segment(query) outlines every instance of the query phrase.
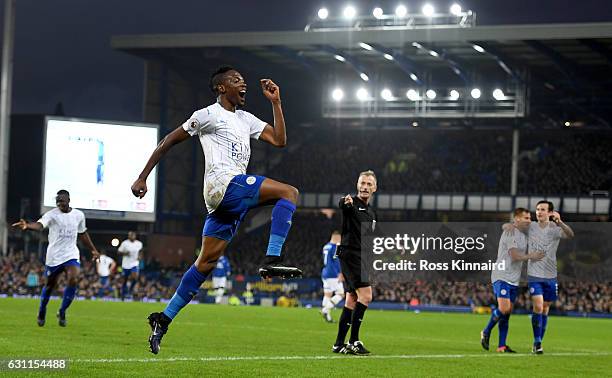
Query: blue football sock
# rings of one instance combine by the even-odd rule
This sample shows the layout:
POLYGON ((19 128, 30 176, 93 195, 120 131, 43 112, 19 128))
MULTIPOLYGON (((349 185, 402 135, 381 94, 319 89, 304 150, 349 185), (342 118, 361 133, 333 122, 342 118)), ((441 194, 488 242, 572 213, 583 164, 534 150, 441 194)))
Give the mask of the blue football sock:
POLYGON ((132 295, 134 286, 135 286, 136 282, 136 280, 132 280, 129 285, 128 292, 131 296, 132 295))
POLYGON ((502 314, 499 321, 499 327, 498 325, 499 333, 499 341, 498 346, 501 347, 506 345, 506 341, 509 327, 509 322, 510 314, 506 315, 502 314))
POLYGON ((492 311, 490 319, 487 325, 484 330, 484 334, 490 335, 490 334, 492 330, 499 321, 502 315, 501 311, 497 308, 492 311))
POLYGON ((49 301, 51 294, 51 290, 48 290, 47 286, 43 286, 40 298, 39 315, 40 318, 45 318, 47 305, 49 301))
POLYGON ((269 256, 280 256, 283 245, 290 229, 292 216, 296 209, 296 206, 291 202, 285 199, 279 199, 275 205, 272 212, 271 226, 269 242, 266 255, 269 256))
POLYGON ((542 339, 542 331, 541 333, 542 327, 542 314, 540 314, 532 313, 532 324, 534 339, 534 344, 537 343, 541 343, 542 339))
POLYGON ((127 294, 127 289, 128 285, 126 280, 122 285, 121 290, 121 294, 122 298, 125 298, 127 294))
POLYGON ((542 318, 541 335, 541 339, 543 340, 547 325, 548 317, 548 315, 544 315, 543 313, 542 318))
POLYGON ((72 302, 75 296, 77 288, 76 286, 67 286, 64 291, 62 303, 60 309, 60 313, 65 313, 65 312, 72 302))
POLYGON ((183 307, 187 305, 198 292, 201 285, 206 280, 207 276, 199 272, 193 264, 183 276, 177 289, 167 306, 163 312, 168 318, 173 319, 183 307))

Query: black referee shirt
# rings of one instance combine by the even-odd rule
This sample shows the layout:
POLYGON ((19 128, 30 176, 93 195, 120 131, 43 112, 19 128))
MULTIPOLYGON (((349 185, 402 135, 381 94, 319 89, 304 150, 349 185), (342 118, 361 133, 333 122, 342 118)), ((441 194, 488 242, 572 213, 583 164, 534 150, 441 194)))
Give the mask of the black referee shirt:
POLYGON ((370 232, 374 231, 377 215, 375 210, 364 202, 357 196, 350 196, 353 200, 353 204, 351 205, 344 203, 344 198, 341 199, 339 203, 339 207, 342 211, 342 230, 341 247, 359 253, 361 250, 361 224, 366 223, 370 232))

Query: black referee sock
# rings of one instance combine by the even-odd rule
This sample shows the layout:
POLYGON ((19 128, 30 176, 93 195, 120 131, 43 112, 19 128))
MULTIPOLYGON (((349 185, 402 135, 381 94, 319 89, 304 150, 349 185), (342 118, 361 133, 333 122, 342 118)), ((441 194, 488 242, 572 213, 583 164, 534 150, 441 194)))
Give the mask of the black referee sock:
POLYGON ((357 302, 352 314, 351 330, 351 334, 349 342, 352 343, 359 340, 359 332, 360 328, 363 318, 364 314, 368 307, 360 302, 357 302))
POLYGON ((339 319, 338 326, 338 332, 337 339, 335 345, 340 346, 344 345, 346 336, 350 327, 351 327, 351 322, 353 310, 343 306, 343 310, 339 319))

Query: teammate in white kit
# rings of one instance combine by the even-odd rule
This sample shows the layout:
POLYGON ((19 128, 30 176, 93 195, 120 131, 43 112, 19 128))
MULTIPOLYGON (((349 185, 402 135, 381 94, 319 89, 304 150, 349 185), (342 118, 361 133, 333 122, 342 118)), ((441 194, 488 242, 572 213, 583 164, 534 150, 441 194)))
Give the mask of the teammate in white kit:
POLYGON ((529 251, 543 251, 545 255, 541 261, 529 261, 527 270, 529 289, 533 305, 532 324, 534 339, 532 351, 535 354, 543 354, 542 341, 546 330, 550 306, 557 298, 558 287, 557 278, 557 267, 556 254, 560 239, 570 239, 574 237, 574 231, 561 220, 560 214, 554 210, 553 202, 543 200, 536 203, 536 214, 537 222, 532 223, 529 230, 529 251))
POLYGON ((152 169, 171 147, 194 136, 199 138, 205 158, 205 172, 203 193, 208 213, 204 226, 201 252, 195 263, 184 275, 175 294, 163 312, 150 314, 149 321, 152 332, 149 338, 150 350, 156 355, 159 351, 159 345, 170 323, 181 309, 192 299, 215 266, 249 210, 258 206, 273 205, 270 237, 266 256, 259 272, 264 277, 276 276, 285 277, 301 276, 301 270, 284 265, 280 256, 282 248, 291 226, 291 220, 297 204, 298 190, 292 186, 261 176, 245 174, 251 154, 250 139, 259 139, 277 147, 284 147, 287 141, 279 87, 270 79, 259 80, 264 96, 271 102, 274 119, 274 126, 262 121, 250 113, 236 108, 244 106, 247 86, 241 74, 230 66, 219 67, 210 78, 210 87, 218 99, 214 104, 196 111, 186 122, 164 137, 150 157, 146 165, 131 189, 135 196, 141 198, 147 193, 146 180, 152 169))
POLYGON ((23 230, 32 230, 41 231, 45 228, 49 228, 49 242, 46 255, 45 270, 46 282, 42 290, 40 304, 37 321, 39 326, 44 326, 45 322, 47 305, 52 292, 56 285, 58 277, 62 272, 66 272, 67 280, 67 286, 64 290, 62 303, 57 315, 60 326, 66 327, 66 311, 74 299, 77 288, 77 281, 80 269, 80 254, 77 245, 77 236, 92 253, 93 259, 97 260, 100 256, 87 232, 85 217, 82 211, 69 207, 70 196, 67 190, 59 190, 56 197, 56 208, 47 212, 36 222, 28 222, 23 219, 12 225, 23 230))
POLYGON ((135 285, 138 279, 139 268, 139 254, 143 247, 142 241, 137 240, 137 235, 133 230, 128 233, 128 238, 121 243, 118 249, 118 255, 123 256, 122 261, 122 287, 121 298, 124 299, 132 294, 134 285, 135 285), (129 289, 128 286, 128 281, 129 283, 129 289))
POLYGON ((541 251, 533 251, 527 254, 527 239, 526 234, 531 223, 531 215, 528 209, 518 207, 514 210, 513 217, 514 221, 513 226, 519 230, 505 231, 500 238, 496 263, 504 262, 505 270, 492 270, 491 279, 498 306, 492 312, 489 322, 481 334, 481 345, 485 350, 489 350, 489 340, 492 329, 499 323, 499 340, 497 352, 508 353, 516 353, 506 343, 509 326, 509 320, 514 302, 518 293, 518 287, 522 270, 523 262, 542 259, 544 255, 541 251))
POLYGON ((100 288, 98 293, 98 297, 103 297, 108 289, 109 285, 109 280, 111 272, 115 270, 116 266, 116 262, 111 257, 107 256, 105 250, 101 250, 99 259, 96 263, 97 272, 100 278, 100 288))

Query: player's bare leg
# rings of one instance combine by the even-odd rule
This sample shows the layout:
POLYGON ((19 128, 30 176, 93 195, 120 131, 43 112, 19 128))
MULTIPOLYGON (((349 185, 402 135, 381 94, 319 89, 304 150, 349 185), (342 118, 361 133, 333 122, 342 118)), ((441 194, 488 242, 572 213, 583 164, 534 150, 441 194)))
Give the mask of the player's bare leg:
POLYGON ((155 354, 159 353, 161 341, 168 328, 170 323, 181 309, 188 304, 197 292, 200 286, 204 281, 210 272, 215 268, 217 261, 226 249, 228 242, 224 240, 212 237, 205 236, 202 240, 202 246, 200 254, 194 264, 184 275, 180 284, 170 302, 164 311, 150 314, 148 318, 149 324, 151 328, 151 333, 149 337, 150 351, 155 354))
POLYGON ((354 310, 356 303, 358 299, 357 294, 354 292, 348 292, 346 293, 345 302, 345 307, 346 307, 351 310, 354 310))
POLYGON ((280 199, 285 199, 291 202, 296 206, 299 195, 299 191, 294 187, 290 185, 282 183, 272 179, 266 178, 263 182, 260 188, 259 193, 259 204, 263 205, 272 203, 272 201, 276 201, 280 199))
POLYGON ((201 273, 207 275, 214 269, 218 260, 224 252, 228 244, 227 241, 221 239, 205 236, 207 237, 203 237, 201 251, 195 263, 197 270, 201 273))
POLYGON ((284 278, 299 277, 303 274, 300 269, 282 264, 281 250, 288 233, 291 226, 291 218, 296 208, 299 192, 295 187, 267 178, 261 184, 259 191, 259 205, 265 205, 274 204, 274 208, 272 212, 272 221, 268 248, 264 262, 259 272, 262 277, 266 278, 278 276, 284 278))
POLYGON ((324 291, 324 297, 322 302, 322 306, 321 313, 326 322, 331 323, 333 322, 333 320, 330 313, 331 308, 330 305, 333 293, 332 291, 324 291))

